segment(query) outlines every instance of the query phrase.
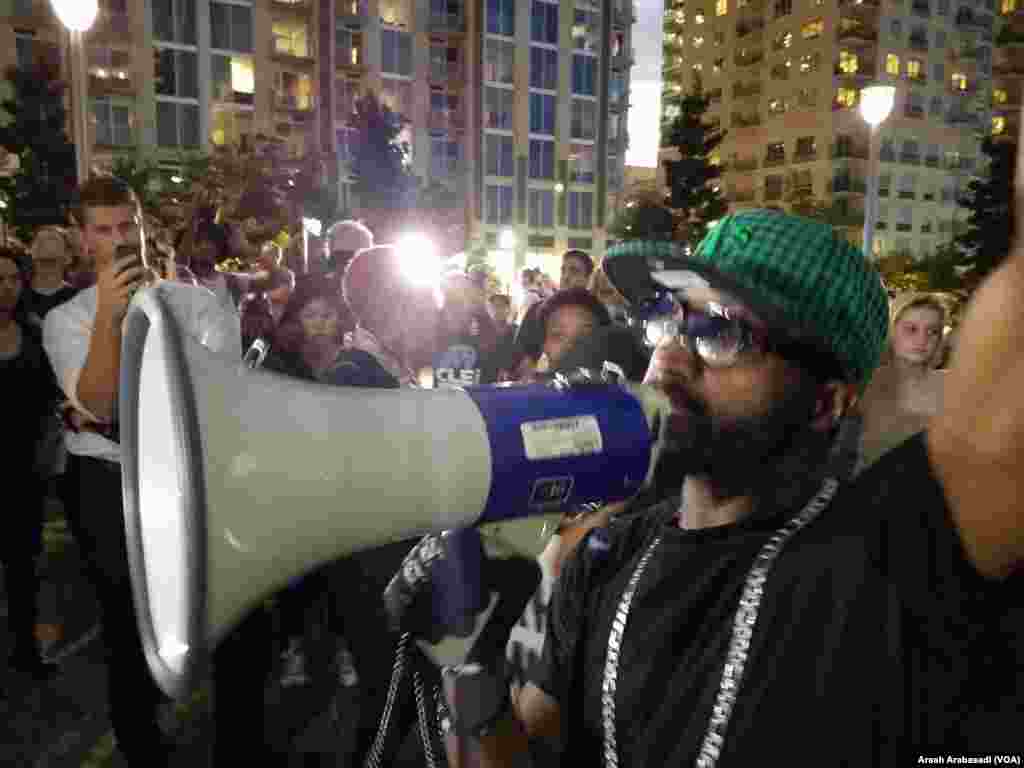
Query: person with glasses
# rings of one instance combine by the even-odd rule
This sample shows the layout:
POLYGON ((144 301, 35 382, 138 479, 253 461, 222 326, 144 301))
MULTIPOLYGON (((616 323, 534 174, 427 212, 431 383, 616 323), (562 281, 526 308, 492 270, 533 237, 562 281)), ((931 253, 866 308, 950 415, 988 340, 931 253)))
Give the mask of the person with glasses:
MULTIPOLYGON (((924 434, 912 437, 853 480, 845 451, 849 414, 879 362, 887 334, 888 302, 878 274, 862 253, 824 223, 767 210, 751 210, 723 217, 689 256, 668 243, 631 242, 611 248, 603 263, 613 284, 660 332, 645 381, 672 401, 659 429, 660 469, 674 474, 677 491, 672 498, 588 532, 563 567, 550 608, 542 659, 513 702, 501 666, 480 655, 443 650, 450 748, 473 753, 481 765, 525 765, 537 744, 560 750, 562 763, 611 766, 902 765, 935 755, 1020 754, 1021 566, 1024 562, 1024 409, 1020 327, 1024 320, 1024 255, 1017 253, 980 291, 964 323, 958 361, 947 375, 947 400, 924 434)), ((416 635, 456 642, 457 628, 417 617, 442 582, 426 577, 398 621, 416 635)))

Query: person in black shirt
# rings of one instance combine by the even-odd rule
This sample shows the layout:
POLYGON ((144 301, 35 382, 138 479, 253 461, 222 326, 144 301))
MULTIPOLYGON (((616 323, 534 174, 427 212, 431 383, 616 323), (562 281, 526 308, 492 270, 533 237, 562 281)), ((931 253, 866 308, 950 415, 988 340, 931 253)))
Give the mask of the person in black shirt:
MULTIPOLYGON (((544 325, 540 318, 540 301, 530 306, 522 318, 516 336, 516 342, 522 352, 534 365, 542 355, 545 333, 544 325)), ((570 249, 563 254, 559 290, 576 289, 586 289, 594 267, 593 261, 586 252, 576 249, 570 249)))
POLYGON ((485 664, 454 668, 446 677, 458 732, 473 744, 482 765, 522 765, 531 739, 559 749, 573 764, 618 766, 907 765, 946 755, 1021 755, 1021 566, 1024 561, 1024 478, 1024 413, 1019 394, 1024 378, 1019 336, 1024 317, 1024 255, 1017 252, 979 291, 965 321, 944 407, 924 435, 915 436, 849 483, 847 414, 879 360, 886 334, 887 297, 872 265, 824 224, 763 209, 725 216, 688 257, 669 244, 628 243, 611 250, 604 264, 613 283, 630 301, 660 304, 662 336, 646 378, 673 401, 664 421, 662 466, 675 472, 680 496, 587 533, 563 569, 549 615, 542 662, 511 708, 500 675, 485 664), (463 718, 456 704, 471 699, 479 704, 463 718))
POLYGON ((42 552, 43 478, 37 459, 37 447, 43 439, 47 424, 52 420, 59 392, 43 348, 38 330, 28 319, 24 298, 28 280, 27 266, 9 249, 0 252, 0 378, 3 382, 7 409, 4 421, 4 434, 8 449, 5 471, 8 498, 0 541, 0 555, 4 568, 9 605, 9 622, 14 641, 10 659, 12 669, 25 673, 38 680, 44 680, 56 673, 56 666, 43 661, 35 635, 35 627, 38 610, 37 596, 40 584, 35 561, 42 552))
POLYGON ((31 281, 24 293, 24 300, 30 321, 40 328, 46 314, 54 307, 67 301, 77 293, 77 289, 65 282, 64 276, 73 259, 73 250, 67 231, 54 226, 44 226, 37 231, 31 244, 32 268, 31 281))

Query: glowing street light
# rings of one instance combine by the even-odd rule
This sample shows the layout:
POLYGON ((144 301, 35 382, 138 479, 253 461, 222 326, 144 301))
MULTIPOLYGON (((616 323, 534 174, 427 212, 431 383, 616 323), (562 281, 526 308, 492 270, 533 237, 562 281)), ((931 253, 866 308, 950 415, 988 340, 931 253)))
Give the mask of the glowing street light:
POLYGON ((868 182, 865 200, 863 246, 865 258, 871 259, 873 252, 874 232, 878 216, 879 194, 878 145, 878 128, 890 115, 894 106, 895 90, 894 86, 874 85, 863 88, 860 93, 860 113, 870 129, 868 182))
POLYGON ((72 83, 71 98, 73 117, 73 141, 76 153, 76 168, 79 185, 88 179, 89 172, 89 153, 87 124, 87 100, 85 70, 85 54, 82 34, 92 27, 98 14, 98 0, 50 0, 54 12, 64 27, 69 31, 70 43, 69 57, 72 83))
POLYGON ((516 242, 516 236, 514 230, 510 229, 505 229, 500 232, 498 240, 499 250, 510 251, 515 250, 516 242))

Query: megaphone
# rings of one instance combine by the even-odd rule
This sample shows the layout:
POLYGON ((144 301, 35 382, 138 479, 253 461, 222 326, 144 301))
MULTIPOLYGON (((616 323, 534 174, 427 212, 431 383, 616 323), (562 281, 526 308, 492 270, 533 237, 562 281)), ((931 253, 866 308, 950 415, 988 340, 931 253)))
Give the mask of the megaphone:
POLYGON ((252 369, 236 357, 225 360, 182 331, 161 291, 142 292, 128 309, 123 332, 119 407, 127 542, 140 631, 148 662, 158 684, 173 698, 187 694, 202 676, 210 650, 255 604, 309 570, 352 552, 428 532, 559 512, 588 502, 622 500, 636 494, 648 472, 652 450, 651 434, 642 404, 623 388, 598 386, 566 391, 544 386, 484 387, 465 390, 377 390, 325 386, 252 369))

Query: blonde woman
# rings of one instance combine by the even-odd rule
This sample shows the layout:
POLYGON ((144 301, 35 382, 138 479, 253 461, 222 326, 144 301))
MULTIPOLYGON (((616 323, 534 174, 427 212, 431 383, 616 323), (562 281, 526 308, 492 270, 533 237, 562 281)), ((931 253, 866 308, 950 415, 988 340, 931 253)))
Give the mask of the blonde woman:
POLYGON ((75 295, 77 290, 65 281, 65 273, 71 266, 74 260, 74 248, 67 231, 57 226, 45 226, 36 231, 30 246, 31 262, 31 281, 24 296, 30 322, 41 328, 44 317, 52 308, 65 302, 75 295))
POLYGON ((938 412, 942 402, 943 372, 935 369, 941 359, 943 334, 947 319, 945 306, 933 295, 916 293, 897 297, 892 303, 889 345, 886 364, 878 369, 865 392, 860 408, 863 420, 863 430, 858 468, 862 470, 874 463, 878 458, 910 437, 924 430, 930 418, 938 412))

